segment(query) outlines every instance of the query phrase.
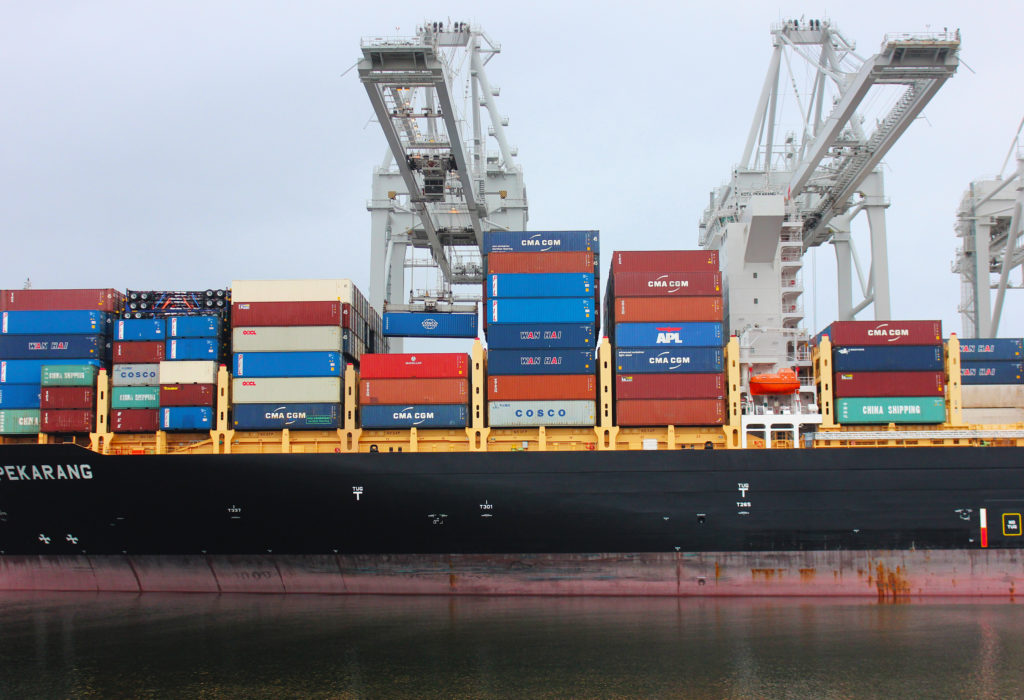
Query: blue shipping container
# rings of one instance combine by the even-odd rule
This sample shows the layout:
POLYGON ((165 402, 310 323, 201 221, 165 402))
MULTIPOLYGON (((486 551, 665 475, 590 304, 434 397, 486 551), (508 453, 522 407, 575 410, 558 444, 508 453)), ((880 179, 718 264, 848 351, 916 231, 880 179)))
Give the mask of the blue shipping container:
POLYGON ((596 370, 596 360, 593 350, 575 349, 531 349, 527 350, 490 350, 487 355, 488 374, 499 375, 568 374, 594 374, 596 370))
POLYGON ((113 318, 111 314, 99 311, 85 310, 81 311, 0 311, 0 334, 20 335, 31 334, 85 334, 89 335, 109 333, 113 318))
POLYGON ((0 388, 0 409, 39 409, 41 402, 41 388, 39 382, 35 384, 3 384, 0 388))
POLYGON ((961 364, 962 385, 987 385, 1010 384, 1024 384, 1024 363, 1008 361, 990 361, 988 362, 965 362, 961 364))
POLYGON ((723 371, 723 352, 721 348, 699 347, 681 347, 668 350, 663 350, 648 348, 616 348, 615 353, 615 366, 617 372, 643 373, 711 373, 723 371))
POLYGON ((165 319, 157 319, 132 319, 120 320, 116 322, 114 332, 114 339, 120 341, 145 340, 149 341, 165 339, 165 319))
POLYGON ((532 324, 506 324, 490 325, 486 332, 487 344, 490 349, 532 349, 555 348, 594 348, 596 332, 594 324, 556 324, 534 323, 532 324))
POLYGON ((430 313, 408 312, 385 312, 383 316, 383 335, 397 337, 477 338, 478 318, 477 313, 430 313))
POLYGON ((103 335, 35 334, 37 335, 8 335, 0 336, 0 356, 9 359, 97 359, 106 357, 111 346, 109 336, 103 335))
POLYGON ((319 377, 340 376, 344 367, 340 354, 336 352, 324 352, 297 352, 235 353, 233 365, 234 377, 319 377))
POLYGON ((205 338, 184 338, 166 340, 166 360, 216 360, 219 355, 219 344, 217 340, 205 338))
POLYGON ((459 428, 466 427, 468 418, 468 406, 460 404, 419 404, 417 405, 366 405, 360 407, 361 427, 367 429, 416 428, 459 428))
MULTIPOLYGON (((29 359, 27 360, 0 360, 0 384, 40 384, 42 379, 41 370, 43 365, 60 365, 52 360, 29 359)), ((91 359, 69 360, 69 364, 88 364, 100 367, 100 361, 91 359)))
POLYGON ((216 316, 172 316, 167 319, 166 328, 167 337, 172 338, 218 338, 221 329, 220 318, 216 316))
POLYGON ((594 299, 587 297, 578 298, 507 299, 492 299, 488 301, 486 308, 489 324, 511 323, 515 324, 530 323, 579 323, 595 321, 594 310, 595 306, 594 299))
POLYGON ((722 324, 715 322, 680 322, 678 323, 617 323, 614 328, 614 342, 616 346, 629 347, 723 347, 722 324))
POLYGON ((960 339, 961 362, 978 361, 1024 361, 1024 340, 1017 338, 998 338, 996 339, 960 339))
POLYGON ((210 407, 165 407, 160 409, 160 425, 162 430, 208 430, 212 428, 213 424, 214 409, 210 407))
POLYGON ((595 264, 599 247, 599 231, 529 231, 523 232, 501 231, 484 232, 484 252, 540 252, 555 251, 572 252, 591 251, 595 253, 595 264))
POLYGON ((581 297, 595 295, 594 275, 587 273, 503 273, 487 275, 487 295, 491 298, 581 297))
POLYGON ((933 371, 943 369, 943 348, 939 346, 845 346, 833 349, 833 371, 933 371))
POLYGON ((340 403, 291 403, 289 404, 235 404, 232 408, 233 424, 236 429, 249 430, 270 430, 337 429, 340 425, 340 403))

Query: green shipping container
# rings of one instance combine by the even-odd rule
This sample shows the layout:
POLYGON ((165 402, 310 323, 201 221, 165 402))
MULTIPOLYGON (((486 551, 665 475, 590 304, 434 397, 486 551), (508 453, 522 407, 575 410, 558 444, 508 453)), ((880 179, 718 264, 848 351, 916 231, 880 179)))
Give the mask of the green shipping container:
POLYGON ((95 365, 83 364, 55 364, 51 365, 42 365, 41 382, 42 386, 95 386, 98 370, 95 365))
POLYGON ((111 409, 144 409, 159 408, 159 387, 131 386, 127 387, 112 387, 111 392, 111 409))
POLYGON ((13 434, 38 434, 40 427, 40 409, 28 409, 22 410, 8 409, 6 410, 0 410, 0 434, 12 435, 13 434))
POLYGON ((874 397, 870 398, 845 398, 836 400, 836 422, 840 424, 932 424, 945 422, 946 417, 945 400, 941 397, 874 397))

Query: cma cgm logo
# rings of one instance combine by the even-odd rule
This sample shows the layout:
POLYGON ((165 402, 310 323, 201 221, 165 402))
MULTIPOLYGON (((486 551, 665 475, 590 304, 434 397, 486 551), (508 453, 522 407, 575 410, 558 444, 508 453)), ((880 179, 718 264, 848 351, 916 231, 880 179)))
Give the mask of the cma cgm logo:
POLYGON ((888 328, 886 324, 881 324, 867 331, 868 337, 883 337, 887 338, 887 342, 893 342, 898 340, 903 337, 909 337, 910 333, 909 329, 903 328, 888 328))
POLYGON ((439 324, 436 319, 429 318, 422 321, 421 326, 426 330, 433 330, 437 328, 439 324))

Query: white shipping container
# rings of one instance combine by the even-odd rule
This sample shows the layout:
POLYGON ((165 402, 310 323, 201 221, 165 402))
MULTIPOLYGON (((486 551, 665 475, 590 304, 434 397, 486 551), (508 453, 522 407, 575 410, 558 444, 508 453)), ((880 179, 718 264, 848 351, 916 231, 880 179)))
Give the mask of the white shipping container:
POLYGON ((488 403, 489 422, 490 427, 578 426, 593 426, 596 422, 596 402, 585 400, 568 400, 564 401, 493 401, 488 403))
POLYGON ((155 363, 148 363, 144 364, 118 364, 113 366, 111 373, 111 385, 115 387, 142 386, 153 386, 159 384, 160 376, 160 365, 155 363))
POLYGON ((1017 385, 962 385, 961 390, 963 408, 1017 408, 1024 407, 1024 385, 1017 385))
POLYGON ((232 380, 232 402, 237 403, 341 403, 342 381, 340 377, 303 377, 287 378, 237 378, 232 380))
POLYGON ((267 327, 235 327, 232 332, 232 352, 282 352, 325 351, 342 352, 342 328, 333 326, 307 326, 277 327, 269 326, 267 327))
POLYGON ((231 282, 232 303, 247 302, 287 302, 332 301, 354 304, 354 286, 349 279, 313 279, 311 280, 238 280, 231 282))
POLYGON ((159 379, 161 384, 216 384, 217 380, 218 365, 216 361, 203 361, 163 361, 159 364, 160 372, 159 379))
POLYGON ((964 423, 971 425, 1006 425, 1024 423, 1024 409, 1020 408, 963 408, 962 414, 964 423))

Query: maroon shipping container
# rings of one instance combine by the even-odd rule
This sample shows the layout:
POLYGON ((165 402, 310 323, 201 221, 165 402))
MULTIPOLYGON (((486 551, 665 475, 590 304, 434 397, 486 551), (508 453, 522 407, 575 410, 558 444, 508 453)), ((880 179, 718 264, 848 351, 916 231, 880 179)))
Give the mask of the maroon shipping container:
POLYGON ((551 252, 500 252, 490 253, 487 257, 488 274, 501 273, 595 273, 594 252, 577 252, 553 251, 551 252))
POLYGON ((161 407, 170 406, 214 406, 216 396, 216 386, 212 384, 169 384, 160 386, 159 401, 161 407))
POLYGON ((671 399, 690 398, 725 399, 725 378, 723 373, 701 374, 670 373, 664 374, 627 374, 616 374, 615 389, 615 399, 671 399))
POLYGON ((343 303, 341 309, 341 327, 347 329, 355 330, 361 338, 364 334, 363 326, 365 322, 362 317, 352 305, 347 303, 343 303))
POLYGON ((617 251, 613 253, 611 270, 613 275, 617 275, 621 272, 667 271, 692 271, 696 270, 711 271, 719 271, 719 258, 718 251, 710 250, 666 250, 664 251, 617 251))
POLYGON ((935 320, 923 321, 836 321, 821 333, 828 334, 833 346, 904 345, 942 345, 942 336, 941 321, 935 320))
POLYGON ((238 302, 232 304, 232 327, 257 326, 315 326, 320 325, 339 326, 341 322, 341 303, 336 301, 313 301, 309 302, 238 302))
POLYGON ((464 353, 425 353, 423 354, 363 354, 360 363, 360 376, 364 379, 401 378, 426 378, 469 377, 469 356, 464 353))
POLYGON ((943 371, 927 372, 886 372, 857 371, 859 372, 834 372, 834 394, 836 398, 858 397, 943 396, 945 385, 943 371))
POLYGON ((722 277, 720 272, 702 271, 662 271, 626 272, 615 273, 612 279, 612 289, 615 296, 624 297, 682 296, 714 296, 722 294, 722 277))
POLYGON ((721 297, 712 297, 616 297, 614 304, 614 322, 658 322, 723 321, 723 306, 721 297))
POLYGON ((164 341, 135 341, 123 342, 114 342, 113 349, 113 364, 150 363, 157 363, 165 359, 166 345, 164 341))
POLYGON ((148 432, 156 432, 159 428, 159 409, 119 409, 111 411, 109 422, 111 431, 117 433, 148 432))
POLYGON ((404 378, 397 379, 385 378, 361 379, 360 385, 359 404, 468 404, 469 391, 467 378, 422 378, 418 379, 404 378))
POLYGON ((492 375, 487 377, 487 401, 542 400, 596 400, 597 396, 596 378, 592 375, 492 375))
POLYGON ((695 426, 722 425, 725 419, 725 402, 717 399, 650 399, 648 400, 616 400, 615 405, 616 424, 620 426, 640 426, 691 425, 695 426))
POLYGON ((94 431, 95 414, 92 409, 72 409, 62 410, 42 409, 40 415, 40 433, 88 433, 94 431))
POLYGON ((41 402, 41 409, 93 409, 95 405, 95 390, 91 387, 72 387, 42 387, 40 396, 41 402))
POLYGON ((94 310, 118 313, 122 311, 124 304, 124 294, 113 289, 29 289, 27 290, 3 290, 0 294, 0 311, 31 310, 94 310))

